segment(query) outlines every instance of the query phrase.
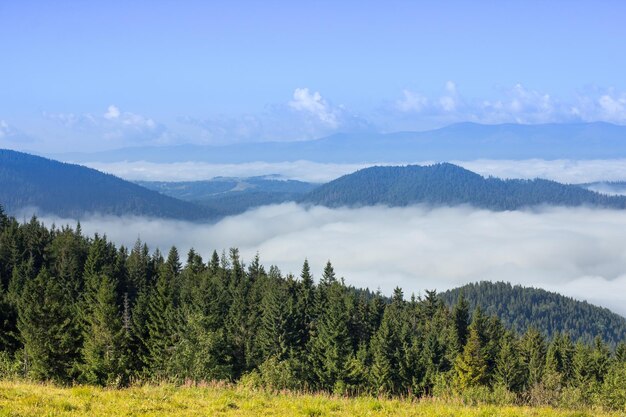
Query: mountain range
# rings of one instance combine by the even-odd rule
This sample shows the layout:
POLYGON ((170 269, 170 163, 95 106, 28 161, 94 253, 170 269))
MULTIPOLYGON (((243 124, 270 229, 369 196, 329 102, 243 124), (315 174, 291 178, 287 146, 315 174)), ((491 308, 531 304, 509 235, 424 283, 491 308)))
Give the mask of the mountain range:
POLYGON ((445 163, 422 166, 417 165, 374 167, 366 168, 321 185, 295 181, 286 181, 270 177, 257 177, 244 179, 218 178, 207 181, 174 183, 160 182, 143 182, 136 184, 93 169, 8 150, 0 150, 0 202, 8 212, 15 213, 24 208, 36 207, 43 213, 75 218, 91 213, 118 215, 136 215, 193 220, 213 220, 265 204, 274 204, 289 201, 313 205, 358 207, 374 205, 403 206, 418 204, 437 206, 469 205, 490 210, 512 210, 541 205, 586 206, 619 209, 626 209, 626 197, 601 194, 576 185, 568 185, 546 180, 504 180, 496 178, 486 178, 453 164, 445 163))
POLYGON ((47 155, 56 159, 73 162, 99 162, 146 161, 162 163, 188 161, 199 161, 211 163, 239 163, 260 161, 275 162, 304 160, 329 163, 404 163, 418 161, 439 161, 485 159, 594 159, 626 157, 626 126, 600 122, 589 123, 553 124, 508 124, 488 125, 472 123, 459 123, 438 129, 418 132, 372 133, 354 133, 338 134, 314 140, 281 142, 250 142, 225 145, 182 145, 133 147, 90 153, 73 152, 47 155))

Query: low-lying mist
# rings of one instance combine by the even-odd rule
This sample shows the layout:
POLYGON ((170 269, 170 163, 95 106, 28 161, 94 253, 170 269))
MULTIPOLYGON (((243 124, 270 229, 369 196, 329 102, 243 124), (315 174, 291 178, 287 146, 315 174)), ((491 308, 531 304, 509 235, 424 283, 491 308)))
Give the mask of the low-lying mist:
MULTIPOLYGON (((408 161, 401 163, 382 163, 378 162, 355 164, 329 163, 321 163, 309 161, 298 161, 274 163, 258 162, 235 164, 215 164, 199 162, 154 163, 145 161, 123 162, 91 162, 82 164, 129 180, 168 181, 185 181, 206 180, 218 176, 245 177, 276 174, 288 179, 293 179, 317 183, 328 182, 340 176, 351 173, 359 169, 375 165, 403 165, 410 164, 427 165, 438 161, 408 161)), ((538 159, 516 160, 485 160, 455 161, 448 161, 484 176, 493 176, 501 178, 524 178, 528 179, 543 178, 565 183, 584 183, 600 181, 626 181, 626 159, 596 160, 546 160, 538 159)))
MULTIPOLYGON (((388 295, 396 285, 402 287, 407 295, 429 289, 444 290, 478 280, 499 280, 539 287, 608 307, 626 316, 624 300, 626 286, 626 211, 603 210, 586 208, 548 208, 526 211, 493 212, 465 207, 433 209, 419 206, 403 208, 372 207, 353 209, 343 208, 305 207, 291 203, 262 207, 239 215, 226 218, 215 224, 200 224, 178 221, 132 217, 108 217, 94 216, 80 220, 84 232, 105 234, 116 243, 132 246, 138 237, 153 249, 168 250, 171 245, 177 245, 183 259, 188 248, 194 248, 207 260, 212 251, 238 247, 247 262, 258 252, 264 265, 276 264, 284 273, 291 272, 298 275, 304 258, 308 258, 315 275, 319 277, 326 261, 331 260, 338 275, 345 277, 347 283, 359 287, 379 288, 388 295)), ((75 220, 41 217, 46 224, 74 224, 75 220)))

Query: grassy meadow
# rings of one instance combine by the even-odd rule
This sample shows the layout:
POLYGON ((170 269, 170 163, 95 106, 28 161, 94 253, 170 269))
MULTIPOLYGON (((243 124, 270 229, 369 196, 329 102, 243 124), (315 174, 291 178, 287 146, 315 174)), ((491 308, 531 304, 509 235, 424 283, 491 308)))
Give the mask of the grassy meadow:
POLYGON ((365 397, 355 398, 334 397, 322 395, 279 393, 275 394, 243 388, 222 386, 192 387, 177 387, 172 385, 140 386, 117 390, 86 386, 63 387, 25 382, 0 381, 0 416, 210 416, 423 416, 478 417, 496 416, 509 417, 537 416, 570 417, 597 416, 626 416, 626 413, 604 412, 597 410, 567 410, 561 409, 486 405, 482 406, 465 406, 459 403, 430 400, 417 401, 365 397))

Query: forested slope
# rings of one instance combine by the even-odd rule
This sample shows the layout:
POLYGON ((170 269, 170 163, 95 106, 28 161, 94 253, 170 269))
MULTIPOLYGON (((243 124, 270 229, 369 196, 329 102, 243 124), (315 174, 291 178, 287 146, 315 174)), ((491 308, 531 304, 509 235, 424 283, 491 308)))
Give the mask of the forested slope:
POLYGON ((472 310, 480 305, 486 315, 494 315, 500 318, 504 325, 515 330, 520 333, 526 332, 530 327, 534 327, 550 338, 559 333, 567 333, 574 339, 582 339, 589 342, 599 335, 605 340, 613 344, 626 339, 626 318, 614 313, 607 309, 583 302, 555 293, 536 288, 527 288, 502 282, 482 282, 470 284, 438 294, 448 306, 454 306, 462 293, 472 310))
POLYGON ((319 187, 302 198, 302 202, 332 207, 347 206, 365 206, 381 204, 391 206, 405 206, 413 204, 443 205, 450 206, 465 204, 492 210, 512 210, 541 205, 576 206, 583 205, 621 209, 626 208, 626 197, 604 195, 573 185, 567 185, 543 179, 527 180, 504 180, 496 178, 486 178, 453 164, 442 163, 429 166, 408 165, 404 166, 366 168, 344 176, 319 187))
POLYGON ((193 220, 211 218, 215 216, 212 210, 166 196, 114 176, 81 166, 59 162, 23 153, 7 150, 0 150, 0 202, 9 213, 25 208, 37 208, 39 213, 52 214, 64 217, 76 218, 91 213, 117 215, 139 215, 193 220))

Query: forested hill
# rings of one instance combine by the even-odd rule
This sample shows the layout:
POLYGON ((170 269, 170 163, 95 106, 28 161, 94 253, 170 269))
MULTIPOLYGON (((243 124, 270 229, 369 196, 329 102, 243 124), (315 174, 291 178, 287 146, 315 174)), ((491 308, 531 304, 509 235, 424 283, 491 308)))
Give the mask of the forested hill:
POLYGON ((74 218, 89 213, 120 215, 139 215, 193 220, 213 217, 209 209, 166 196, 111 175, 78 165, 64 163, 10 150, 0 150, 0 202, 9 213, 27 207, 36 207, 39 212, 74 218))
POLYGON ((557 332, 567 332, 574 340, 579 339, 590 341, 597 335, 601 335, 606 340, 614 344, 626 339, 626 318, 608 310, 555 293, 539 289, 516 286, 502 282, 481 282, 470 284, 439 294, 446 304, 451 306, 456 304, 461 292, 470 306, 471 311, 479 305, 485 314, 498 316, 506 326, 522 334, 532 326, 552 338, 557 332))
POLYGON ((504 180, 492 177, 486 178, 453 164, 443 163, 427 166, 416 165, 385 167, 379 166, 363 169, 351 174, 346 175, 319 187, 305 196, 302 202, 332 207, 347 206, 365 206, 381 204, 392 206, 405 206, 413 204, 446 205, 451 206, 465 204, 493 210, 510 210, 539 205, 577 206, 586 205, 590 206, 622 209, 626 207, 626 197, 603 195, 575 185, 568 185, 542 179, 526 180, 504 180))

